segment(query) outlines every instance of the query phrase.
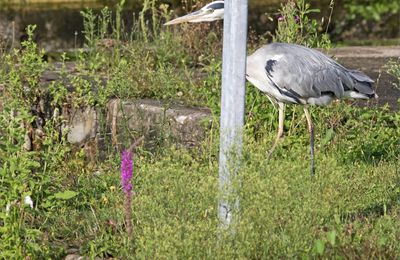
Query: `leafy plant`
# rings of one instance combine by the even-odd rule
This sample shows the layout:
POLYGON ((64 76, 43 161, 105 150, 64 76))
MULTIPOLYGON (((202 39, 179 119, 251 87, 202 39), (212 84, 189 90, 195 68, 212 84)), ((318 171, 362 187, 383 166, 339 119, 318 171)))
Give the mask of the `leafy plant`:
MULTIPOLYGON (((305 0, 295 0, 297 1, 289 0, 286 4, 282 4, 279 14, 278 21, 278 26, 273 40, 279 42, 294 43, 303 45, 309 47, 315 47, 329 49, 331 44, 326 30, 320 35, 322 25, 317 20, 308 18, 310 14, 320 12, 320 9, 311 9, 311 5, 305 0)), ((331 1, 330 7, 333 11, 333 1, 331 1)), ((329 23, 326 26, 328 29, 329 23)))
POLYGON ((392 83, 394 87, 400 90, 400 58, 398 58, 396 62, 396 60, 392 60, 388 61, 389 62, 385 65, 385 69, 386 67, 388 73, 396 78, 397 82, 394 82, 392 83))
MULTIPOLYGON (((6 212, 0 212, 0 235, 2 243, 0 243, 0 258, 7 258, 13 257, 22 258, 26 257, 39 258, 48 256, 51 248, 41 245, 44 235, 37 223, 38 211, 43 209, 41 204, 57 185, 58 177, 49 175, 57 169, 64 160, 70 149, 60 131, 62 121, 60 114, 54 113, 49 121, 42 116, 49 111, 44 106, 43 101, 47 96, 47 91, 42 87, 40 79, 44 71, 48 66, 43 60, 43 51, 39 51, 36 44, 32 41, 35 26, 27 26, 28 40, 22 43, 22 49, 13 51, 5 56, 5 62, 0 74, 4 89, 0 101, 2 105, 0 112, 0 184, 2 188, 0 195, 0 209, 6 208, 6 212), (30 206, 25 205, 29 195, 30 206)), ((54 255, 61 251, 55 250, 54 255)))

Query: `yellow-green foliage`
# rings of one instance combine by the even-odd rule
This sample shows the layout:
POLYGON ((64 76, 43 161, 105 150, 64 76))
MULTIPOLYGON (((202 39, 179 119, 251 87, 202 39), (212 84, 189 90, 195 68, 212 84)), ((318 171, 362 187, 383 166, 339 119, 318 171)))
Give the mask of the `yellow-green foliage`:
POLYGON ((396 60, 390 60, 386 65, 387 72, 396 78, 397 82, 393 82, 393 86, 399 89, 400 89, 400 58, 398 58, 396 62, 396 60))

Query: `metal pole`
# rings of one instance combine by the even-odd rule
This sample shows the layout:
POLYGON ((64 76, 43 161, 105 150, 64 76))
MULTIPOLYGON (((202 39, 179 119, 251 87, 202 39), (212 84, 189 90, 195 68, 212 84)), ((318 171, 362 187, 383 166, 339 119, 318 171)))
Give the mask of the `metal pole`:
POLYGON ((233 214, 239 206, 239 201, 235 193, 233 186, 233 181, 240 167, 240 163, 242 148, 245 100, 246 51, 247 31, 247 20, 248 0, 230 0, 225 2, 224 11, 223 63, 222 68, 222 87, 221 110, 220 133, 219 175, 220 200, 219 203, 219 218, 223 226, 227 228, 230 225, 234 218, 233 214))

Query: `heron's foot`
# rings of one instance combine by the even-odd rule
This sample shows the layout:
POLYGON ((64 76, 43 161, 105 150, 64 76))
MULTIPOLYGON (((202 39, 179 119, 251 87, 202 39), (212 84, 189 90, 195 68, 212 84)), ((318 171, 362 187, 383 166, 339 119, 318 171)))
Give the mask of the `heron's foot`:
POLYGON ((273 146, 271 148, 267 153, 266 162, 269 162, 275 149, 280 142, 283 141, 284 137, 283 135, 279 135, 275 140, 273 146))

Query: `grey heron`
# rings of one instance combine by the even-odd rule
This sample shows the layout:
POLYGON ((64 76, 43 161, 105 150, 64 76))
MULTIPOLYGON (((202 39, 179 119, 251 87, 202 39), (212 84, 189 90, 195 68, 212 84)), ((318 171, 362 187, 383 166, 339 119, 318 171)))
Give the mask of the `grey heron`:
MULTIPOLYGON (((247 57, 246 72, 246 79, 260 90, 265 93, 272 103, 278 105, 278 132, 272 147, 267 156, 268 160, 283 136, 285 105, 290 104, 302 105, 307 122, 310 139, 311 174, 315 174, 314 157, 314 129, 311 116, 308 109, 309 105, 327 106, 332 100, 345 98, 366 99, 377 97, 372 85, 374 81, 362 72, 345 68, 334 60, 320 52, 300 45, 285 43, 272 43, 263 46, 247 57)), ((208 4, 199 10, 167 22, 165 25, 171 25, 186 22, 208 22, 223 19, 224 13, 224 1, 215 1, 208 4)))

